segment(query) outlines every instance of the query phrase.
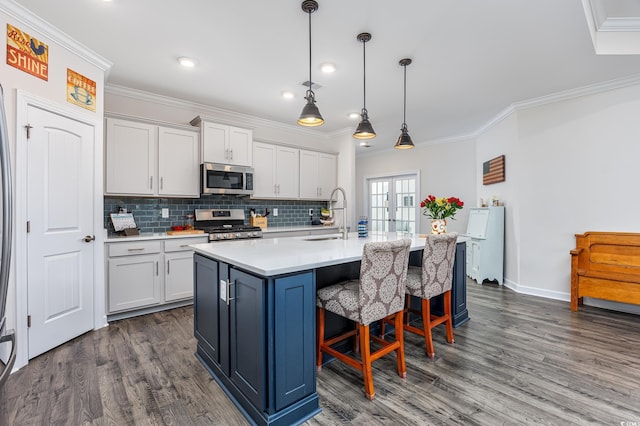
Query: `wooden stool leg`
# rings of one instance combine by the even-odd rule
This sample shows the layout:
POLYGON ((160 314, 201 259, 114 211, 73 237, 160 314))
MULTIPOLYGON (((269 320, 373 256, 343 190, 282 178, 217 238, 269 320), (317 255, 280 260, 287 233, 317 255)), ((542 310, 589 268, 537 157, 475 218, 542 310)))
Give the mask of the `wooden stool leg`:
POLYGON ((365 392, 368 399, 373 400, 375 395, 372 374, 370 347, 369 327, 358 323, 358 328, 360 337, 360 347, 362 363, 362 371, 364 379, 365 392))
POLYGON ((396 341, 400 344, 396 351, 397 361, 397 368, 399 376, 406 379, 406 365, 405 361, 404 340, 403 317, 403 312, 401 311, 395 314, 394 330, 396 341))
POLYGON ((444 313, 447 319, 445 323, 446 329, 447 339, 448 343, 454 343, 453 325, 452 321, 451 308, 451 291, 444 292, 444 313))
POLYGON ((422 314, 424 333, 427 354, 430 358, 434 358, 435 354, 432 337, 431 319, 430 308, 430 299, 422 299, 422 314))
POLYGON ((322 346, 324 343, 325 314, 325 309, 318 307, 317 310, 317 319, 316 317, 317 323, 317 371, 321 371, 322 365, 322 346))
POLYGON ((407 325, 411 324, 410 323, 410 306, 412 298, 411 294, 406 294, 405 297, 405 312, 404 323, 407 325))

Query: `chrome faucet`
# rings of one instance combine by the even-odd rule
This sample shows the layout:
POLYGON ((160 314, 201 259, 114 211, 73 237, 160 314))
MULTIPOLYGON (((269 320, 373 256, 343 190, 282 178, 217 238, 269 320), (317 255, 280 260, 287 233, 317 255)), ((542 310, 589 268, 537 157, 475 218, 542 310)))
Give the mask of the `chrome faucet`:
POLYGON ((333 217, 333 210, 336 210, 332 206, 334 194, 338 191, 342 192, 343 198, 343 207, 341 208, 343 211, 343 227, 341 231, 343 240, 348 240, 347 213, 347 199, 345 191, 342 187, 336 187, 331 193, 329 200, 329 208, 333 217))

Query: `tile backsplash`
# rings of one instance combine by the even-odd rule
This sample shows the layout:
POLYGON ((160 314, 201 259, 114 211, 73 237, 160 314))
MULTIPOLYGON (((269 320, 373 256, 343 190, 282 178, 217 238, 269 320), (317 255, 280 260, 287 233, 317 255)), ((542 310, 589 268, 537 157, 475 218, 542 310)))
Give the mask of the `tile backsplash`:
POLYGON ((219 195, 209 195, 197 199, 126 197, 104 197, 104 224, 109 234, 115 233, 109 214, 118 212, 121 207, 132 213, 136 223, 141 232, 166 232, 171 226, 186 224, 186 214, 193 214, 195 209, 215 209, 242 208, 245 212, 246 223, 248 224, 250 215, 250 209, 255 209, 256 213, 264 214, 267 207, 271 213, 268 217, 268 227, 277 227, 311 225, 311 218, 308 213, 309 209, 313 209, 314 213, 313 218, 320 218, 320 208, 326 208, 328 203, 320 201, 254 200, 247 197, 242 197, 219 195), (169 218, 161 218, 162 208, 169 209, 169 218), (278 217, 273 216, 273 212, 274 208, 278 208, 278 217))

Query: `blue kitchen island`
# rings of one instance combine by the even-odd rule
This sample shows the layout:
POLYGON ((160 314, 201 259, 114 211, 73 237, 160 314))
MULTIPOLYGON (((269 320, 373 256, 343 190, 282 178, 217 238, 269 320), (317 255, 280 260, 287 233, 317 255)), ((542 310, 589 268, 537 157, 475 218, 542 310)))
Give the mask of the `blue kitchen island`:
MULTIPOLYGON (((412 262, 416 262, 424 246, 424 239, 411 234, 393 233, 375 233, 364 239, 352 233, 346 241, 335 235, 328 235, 235 241, 191 245, 194 250, 194 326, 197 343, 196 355, 248 420, 256 425, 289 425, 302 423, 321 411, 316 390, 315 341, 315 302, 316 288, 357 277, 364 243, 368 241, 386 241, 411 237, 412 262)), ((462 275, 456 270, 454 281, 465 283, 464 239, 460 238, 455 263, 463 266, 462 275)), ((452 296, 452 305, 457 304, 459 323, 469 320, 466 311, 466 290, 464 294, 464 305, 459 304, 460 297, 452 296)), ((337 320, 327 326, 327 335, 347 325, 337 320)))

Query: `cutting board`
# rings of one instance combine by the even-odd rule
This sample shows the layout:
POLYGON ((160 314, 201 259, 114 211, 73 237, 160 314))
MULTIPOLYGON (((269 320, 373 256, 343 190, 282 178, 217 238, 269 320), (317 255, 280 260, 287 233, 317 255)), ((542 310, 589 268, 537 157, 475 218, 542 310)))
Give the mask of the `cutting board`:
POLYGON ((171 230, 166 232, 168 236, 169 235, 178 235, 197 234, 204 234, 204 232, 203 230, 199 230, 195 229, 193 230, 183 230, 175 231, 171 230))

